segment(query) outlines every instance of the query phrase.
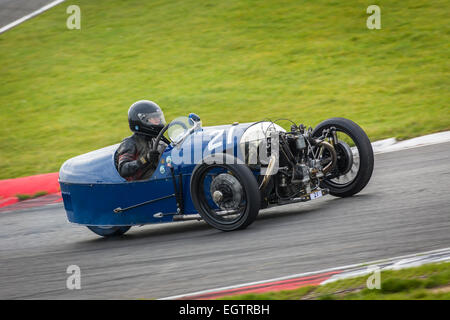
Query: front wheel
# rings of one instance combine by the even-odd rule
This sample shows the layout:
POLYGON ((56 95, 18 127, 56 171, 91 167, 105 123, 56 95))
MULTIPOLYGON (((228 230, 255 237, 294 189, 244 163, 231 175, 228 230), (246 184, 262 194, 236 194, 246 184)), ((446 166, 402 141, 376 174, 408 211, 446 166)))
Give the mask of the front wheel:
POLYGON ((260 207, 260 193, 256 179, 251 170, 244 164, 235 164, 235 158, 224 154, 219 154, 204 161, 205 163, 198 164, 195 168, 192 174, 190 187, 192 200, 194 205, 203 219, 211 226, 222 231, 230 231, 247 228, 257 217, 260 207))
POLYGON ((87 228, 98 235, 105 237, 121 236, 122 235, 128 231, 131 227, 132 226, 119 226, 107 227, 91 226, 87 226, 87 228))
POLYGON ((323 130, 334 127, 336 131, 338 142, 335 146, 337 157, 337 164, 331 173, 327 175, 320 185, 329 189, 332 195, 340 197, 349 197, 359 192, 366 186, 370 179, 373 171, 374 163, 374 157, 372 147, 369 139, 363 129, 354 122, 348 119, 342 118, 332 118, 319 123, 313 131, 313 137, 321 137, 323 130))

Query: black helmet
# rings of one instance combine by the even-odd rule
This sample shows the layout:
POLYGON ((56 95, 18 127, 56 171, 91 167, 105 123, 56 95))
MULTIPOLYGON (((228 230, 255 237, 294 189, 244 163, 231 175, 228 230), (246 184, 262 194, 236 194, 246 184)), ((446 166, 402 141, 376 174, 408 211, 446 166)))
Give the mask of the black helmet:
POLYGON ((128 118, 129 124, 131 131, 148 135, 156 137, 161 130, 165 124, 165 120, 164 115, 160 107, 155 103, 151 101, 146 100, 142 100, 134 103, 129 109, 128 114, 128 118))

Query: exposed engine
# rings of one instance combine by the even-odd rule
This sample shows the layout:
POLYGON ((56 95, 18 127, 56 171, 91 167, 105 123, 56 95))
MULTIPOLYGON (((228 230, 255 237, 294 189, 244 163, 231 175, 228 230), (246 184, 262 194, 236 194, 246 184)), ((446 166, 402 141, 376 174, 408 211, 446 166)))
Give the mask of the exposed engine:
POLYGON ((312 192, 320 190, 320 182, 326 175, 331 176, 336 168, 338 156, 337 149, 344 157, 350 152, 350 148, 345 143, 338 141, 332 130, 326 130, 321 137, 313 137, 311 127, 307 131, 303 125, 298 126, 293 124, 290 132, 275 131, 271 133, 267 140, 267 154, 271 154, 277 148, 278 159, 271 157, 272 161, 278 160, 278 171, 274 174, 266 174, 263 179, 260 189, 264 192, 267 203, 277 203, 284 200, 289 200, 296 198, 308 197, 312 192))

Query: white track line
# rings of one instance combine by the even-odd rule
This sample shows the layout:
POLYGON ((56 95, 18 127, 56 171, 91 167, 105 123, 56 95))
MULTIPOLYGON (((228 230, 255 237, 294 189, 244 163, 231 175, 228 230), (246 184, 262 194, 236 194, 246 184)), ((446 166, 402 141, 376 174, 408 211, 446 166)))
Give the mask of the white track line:
POLYGON ((40 14, 45 11, 65 1, 66 0, 57 0, 52 2, 29 14, 13 22, 1 28, 0 29, 0 34, 12 28, 29 19, 40 14))
POLYGON ((398 141, 394 138, 385 139, 385 140, 376 141, 372 143, 373 150, 375 154, 384 153, 403 150, 413 148, 425 146, 432 145, 440 143, 450 142, 450 131, 444 131, 446 132, 441 132, 418 137, 407 140, 402 141, 398 141))
POLYGON ((385 264, 394 261, 398 260, 399 262, 406 259, 444 252, 448 251, 450 256, 450 248, 445 248, 419 253, 401 256, 396 257, 387 259, 383 259, 365 263, 362 263, 344 266, 332 268, 311 272, 297 274, 276 278, 253 282, 218 288, 200 291, 162 298, 157 300, 171 300, 193 296, 201 295, 214 292, 223 291, 231 289, 236 289, 242 287, 252 286, 253 285, 266 283, 279 281, 294 278, 299 278, 307 276, 330 272, 338 270, 346 270, 360 267, 364 267, 368 269, 372 265, 385 264))

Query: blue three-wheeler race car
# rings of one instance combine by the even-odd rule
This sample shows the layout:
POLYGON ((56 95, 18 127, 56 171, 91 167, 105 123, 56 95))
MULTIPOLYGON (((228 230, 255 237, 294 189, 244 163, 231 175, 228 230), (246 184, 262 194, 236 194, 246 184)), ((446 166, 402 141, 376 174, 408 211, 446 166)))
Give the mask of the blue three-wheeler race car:
POLYGON ((67 217, 70 222, 86 226, 101 237, 123 235, 132 226, 190 220, 204 220, 213 227, 225 231, 244 229, 255 220, 260 209, 275 206, 312 200, 329 194, 340 197, 352 196, 362 190, 368 183, 372 174, 374 162, 373 150, 366 134, 356 123, 344 118, 334 118, 323 121, 313 129, 286 119, 274 121, 267 120, 251 123, 236 123, 221 126, 203 127, 198 115, 192 114, 187 117, 180 117, 165 125, 157 137, 156 147, 162 138, 168 145, 160 157, 155 171, 149 179, 144 181, 128 181, 119 175, 116 165, 117 144, 69 159, 62 166, 59 173, 59 181, 67 217), (291 122, 289 132, 276 123, 282 120, 291 122))

